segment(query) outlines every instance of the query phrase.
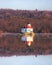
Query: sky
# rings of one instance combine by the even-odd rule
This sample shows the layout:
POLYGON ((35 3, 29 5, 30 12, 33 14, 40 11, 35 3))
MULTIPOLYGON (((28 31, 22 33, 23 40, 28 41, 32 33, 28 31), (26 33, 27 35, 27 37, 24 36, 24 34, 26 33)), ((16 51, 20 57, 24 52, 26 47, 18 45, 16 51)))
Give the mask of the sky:
POLYGON ((34 56, 19 56, 15 57, 17 56, 5 57, 0 57, 0 65, 52 65, 52 55, 49 55, 45 56, 47 55, 42 56, 44 55, 40 56, 42 55, 36 57, 34 56))
POLYGON ((34 9, 43 10, 52 10, 52 0, 0 0, 0 10, 1 8, 5 9, 9 9, 7 8, 11 9, 15 9, 16 11, 16 9, 27 10, 36 10, 34 9))

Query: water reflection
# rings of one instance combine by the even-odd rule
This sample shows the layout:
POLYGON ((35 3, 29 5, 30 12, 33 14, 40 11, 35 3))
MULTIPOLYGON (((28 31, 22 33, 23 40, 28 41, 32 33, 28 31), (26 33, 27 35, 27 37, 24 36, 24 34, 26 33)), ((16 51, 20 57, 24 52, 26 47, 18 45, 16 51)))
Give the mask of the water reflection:
POLYGON ((9 55, 7 56, 14 55, 29 55, 27 54, 31 55, 34 54, 35 55, 39 54, 41 55, 44 54, 42 55, 52 54, 52 39, 41 39, 36 37, 34 38, 34 42, 33 43, 30 47, 25 44, 25 43, 21 41, 21 36, 17 36, 13 35, 15 36, 11 35, 7 35, 7 36, 0 37, 0 56, 4 55, 3 56, 9 55))
POLYGON ((52 55, 40 55, 36 57, 32 55, 30 56, 17 56, 5 57, 0 57, 0 65, 52 65, 52 55))

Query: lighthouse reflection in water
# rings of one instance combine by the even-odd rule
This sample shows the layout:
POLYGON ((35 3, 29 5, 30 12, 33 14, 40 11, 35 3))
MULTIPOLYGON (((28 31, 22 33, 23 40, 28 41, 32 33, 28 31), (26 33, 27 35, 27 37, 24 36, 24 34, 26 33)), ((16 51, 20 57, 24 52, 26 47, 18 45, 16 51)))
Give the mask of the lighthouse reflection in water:
POLYGON ((32 24, 27 24, 26 28, 22 28, 21 31, 24 35, 21 37, 21 40, 25 42, 28 46, 32 46, 31 45, 33 41, 34 34, 33 29, 31 25, 32 24))

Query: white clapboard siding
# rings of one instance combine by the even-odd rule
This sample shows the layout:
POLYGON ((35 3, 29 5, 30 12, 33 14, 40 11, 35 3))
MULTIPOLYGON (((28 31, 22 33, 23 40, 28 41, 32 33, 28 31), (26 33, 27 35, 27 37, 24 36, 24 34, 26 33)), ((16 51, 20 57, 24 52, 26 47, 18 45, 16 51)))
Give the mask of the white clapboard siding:
POLYGON ((27 32, 26 31, 26 28, 22 28, 21 31, 23 33, 27 32))

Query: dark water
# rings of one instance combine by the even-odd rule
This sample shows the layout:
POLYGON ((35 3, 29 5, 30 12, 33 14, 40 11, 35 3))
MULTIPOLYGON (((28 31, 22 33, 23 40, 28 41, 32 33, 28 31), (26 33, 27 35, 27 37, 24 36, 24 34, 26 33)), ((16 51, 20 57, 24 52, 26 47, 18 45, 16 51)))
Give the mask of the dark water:
MULTIPOLYGON (((0 55, 1 53, 0 57, 2 55, 8 55, 13 54, 11 55, 15 55, 19 54, 17 55, 21 54, 19 55, 24 54, 25 56, 25 54, 29 55, 27 54, 41 54, 39 55, 46 54, 52 54, 52 36, 49 35, 47 38, 47 35, 42 35, 42 37, 40 33, 37 37, 37 34, 34 38, 33 44, 29 47, 28 48, 27 44, 24 43, 26 42, 22 42, 21 39, 21 34, 20 36, 16 34, 13 33, 13 34, 10 35, 10 34, 5 35, 1 37, 0 38, 0 55)), ((52 35, 52 34, 51 33, 51 35, 52 35)))

